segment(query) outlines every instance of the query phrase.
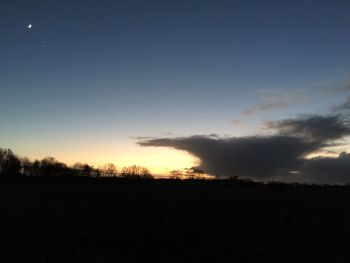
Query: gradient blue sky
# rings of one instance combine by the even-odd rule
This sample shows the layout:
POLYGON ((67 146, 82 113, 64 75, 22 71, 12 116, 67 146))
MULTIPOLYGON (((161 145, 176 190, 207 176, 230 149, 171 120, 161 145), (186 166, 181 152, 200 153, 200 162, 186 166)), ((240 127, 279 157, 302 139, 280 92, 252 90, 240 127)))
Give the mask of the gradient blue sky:
POLYGON ((69 163, 76 161, 88 162, 98 165, 105 162, 114 162, 118 167, 134 163, 143 164, 161 174, 169 169, 191 165, 194 159, 175 150, 143 148, 136 146, 134 136, 148 136, 208 134, 212 133, 237 136, 265 133, 261 126, 262 121, 289 117, 297 114, 326 111, 345 100, 345 93, 335 90, 349 84, 350 60, 350 1, 207 1, 203 0, 169 1, 102 1, 49 1, 13 1, 1 0, 0 5, 0 146, 12 148, 18 154, 36 158, 52 155, 69 163))

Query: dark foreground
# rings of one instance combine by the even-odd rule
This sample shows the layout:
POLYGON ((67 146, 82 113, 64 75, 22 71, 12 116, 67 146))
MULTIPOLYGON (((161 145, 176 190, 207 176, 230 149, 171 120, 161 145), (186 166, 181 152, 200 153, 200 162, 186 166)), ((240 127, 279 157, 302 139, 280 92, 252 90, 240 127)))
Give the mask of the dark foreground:
POLYGON ((0 182, 0 262, 128 262, 132 261, 143 262, 163 260, 167 262, 195 261, 204 262, 347 262, 350 257, 350 188, 294 187, 278 188, 213 185, 150 183, 74 183, 0 182))

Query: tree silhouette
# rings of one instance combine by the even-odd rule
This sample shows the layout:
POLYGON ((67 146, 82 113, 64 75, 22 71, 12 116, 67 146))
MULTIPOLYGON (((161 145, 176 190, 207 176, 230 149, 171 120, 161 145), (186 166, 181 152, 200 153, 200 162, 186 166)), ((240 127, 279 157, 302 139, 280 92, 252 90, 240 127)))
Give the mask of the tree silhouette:
POLYGON ((200 178, 201 176, 205 174, 206 173, 202 170, 196 167, 186 168, 186 173, 187 179, 190 179, 191 180, 200 178))
POLYGON ((30 176, 39 176, 40 174, 40 162, 39 160, 35 160, 31 165, 30 172, 30 176))
MULTIPOLYGON (((116 166, 112 163, 108 163, 98 170, 88 164, 84 163, 76 163, 70 167, 52 157, 46 157, 41 160, 36 160, 32 162, 27 157, 19 158, 9 149, 4 149, 0 148, 0 176, 20 175, 31 176, 54 177, 79 176, 90 177, 98 177, 103 176, 114 177, 118 175, 116 166)), ((128 167, 124 167, 120 175, 126 178, 153 179, 151 172, 146 168, 141 166, 133 165, 128 167)))
POLYGON ((82 169, 84 177, 85 176, 91 176, 93 169, 93 167, 87 164, 83 165, 83 169, 82 169))
POLYGON ((71 174, 70 170, 67 165, 61 162, 56 161, 55 158, 51 157, 46 157, 40 161, 39 174, 39 175, 44 176, 52 176, 56 177, 59 176, 63 176, 70 175, 71 174))
POLYGON ((78 162, 74 164, 73 164, 71 168, 72 169, 75 176, 83 176, 83 170, 84 164, 78 162))
POLYGON ((150 171, 146 168, 141 166, 133 165, 131 166, 122 168, 121 176, 126 178, 141 179, 153 179, 153 177, 150 171))
POLYGON ((99 177, 100 173, 101 172, 97 169, 94 169, 94 167, 87 164, 85 164, 77 162, 71 167, 72 173, 76 176, 81 176, 90 177, 92 176, 99 177))
POLYGON ((107 163, 109 164, 106 164, 101 168, 102 172, 103 175, 109 177, 113 177, 117 176, 117 170, 116 166, 112 163, 107 163))
POLYGON ((29 176, 31 175, 32 165, 31 160, 30 162, 29 158, 25 157, 24 158, 20 158, 21 172, 24 175, 29 176))
POLYGON ((4 149, 0 148, 0 175, 5 176, 9 176, 16 175, 20 174, 21 164, 21 163, 18 157, 9 149, 4 149))
POLYGON ((176 180, 181 179, 183 175, 182 171, 180 170, 174 170, 170 171, 170 178, 176 180))

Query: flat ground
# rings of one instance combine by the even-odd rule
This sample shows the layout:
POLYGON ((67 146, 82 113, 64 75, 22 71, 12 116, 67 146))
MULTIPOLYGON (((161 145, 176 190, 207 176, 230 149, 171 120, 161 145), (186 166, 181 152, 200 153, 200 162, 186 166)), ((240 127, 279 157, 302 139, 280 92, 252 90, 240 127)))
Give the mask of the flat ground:
POLYGON ((70 184, 56 183, 0 182, 0 262, 128 262, 132 260, 143 262, 163 260, 167 262, 193 261, 220 262, 349 262, 350 252, 350 188, 314 188, 292 187, 285 189, 272 189, 264 187, 237 187, 221 185, 170 184, 156 183, 144 184, 134 183, 124 184, 88 183, 70 184))

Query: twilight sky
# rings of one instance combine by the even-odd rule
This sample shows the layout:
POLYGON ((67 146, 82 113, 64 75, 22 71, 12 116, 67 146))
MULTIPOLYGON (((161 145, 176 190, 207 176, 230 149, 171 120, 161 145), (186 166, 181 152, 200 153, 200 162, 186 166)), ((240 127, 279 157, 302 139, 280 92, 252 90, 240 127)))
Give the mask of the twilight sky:
MULTIPOLYGON (((191 149, 191 138, 220 138, 216 141, 257 135, 272 136, 277 124, 278 136, 283 130, 283 120, 296 121, 315 121, 310 116, 316 114, 321 117, 339 114, 338 108, 345 108, 350 88, 350 1, 327 1, 300 0, 290 1, 248 1, 180 0, 176 1, 130 0, 121 1, 93 0, 60 1, 40 0, 27 1, 1 0, 0 8, 0 147, 8 147, 20 155, 32 158, 42 158, 49 155, 68 163, 79 161, 98 165, 108 162, 114 162, 118 168, 135 163, 149 167, 155 174, 166 174, 169 170, 199 165, 205 156, 191 149), (159 143, 158 139, 181 140, 187 145, 181 147, 171 141, 159 143)), ((320 154, 324 149, 323 143, 332 143, 339 139, 346 140, 347 132, 324 138, 300 154, 320 154)), ((335 155, 350 148, 346 143, 331 151, 335 155)), ((299 136, 301 133, 288 133, 288 136, 299 136)), ((322 128, 324 119, 317 119, 322 128)))

